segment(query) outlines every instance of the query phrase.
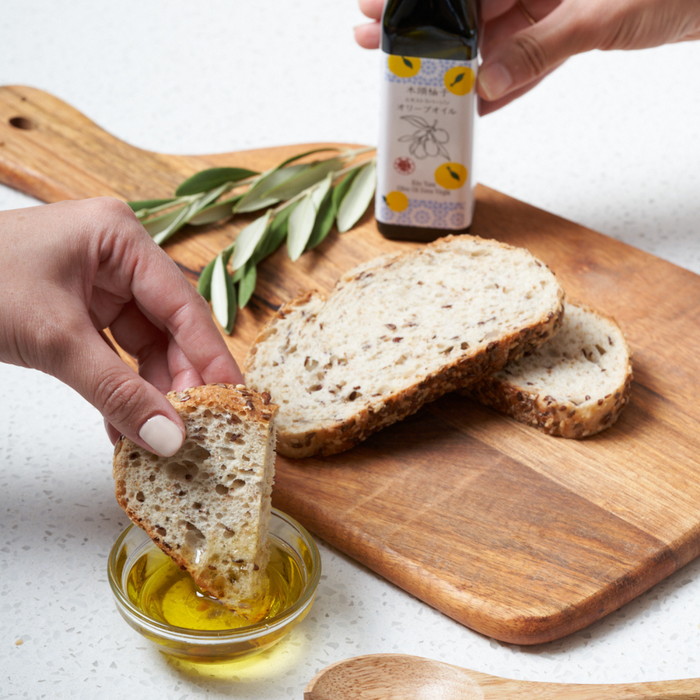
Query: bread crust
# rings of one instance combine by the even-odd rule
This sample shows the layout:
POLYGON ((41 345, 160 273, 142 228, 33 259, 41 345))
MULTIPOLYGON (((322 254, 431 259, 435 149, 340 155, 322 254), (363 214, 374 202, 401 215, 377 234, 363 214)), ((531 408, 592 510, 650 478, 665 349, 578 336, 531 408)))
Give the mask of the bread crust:
MULTIPOLYGON (((564 294, 559 287, 557 307, 544 313, 528 326, 506 335, 479 350, 471 349, 448 361, 437 371, 428 374, 411 386, 368 402, 351 417, 313 430, 294 432, 282 429, 278 431, 277 452, 287 457, 300 458, 315 456, 328 456, 350 449, 374 433, 416 412, 425 404, 449 392, 468 386, 498 370, 524 353, 540 345, 557 332, 562 322, 564 294)), ((289 314, 298 311, 304 314, 306 306, 310 308, 307 317, 310 321, 314 310, 327 302, 325 296, 314 290, 303 292, 282 306, 259 332, 251 345, 244 364, 245 372, 250 384, 250 373, 255 367, 258 348, 277 333, 277 328, 289 314)), ((341 277, 332 292, 362 279, 368 270, 389 266, 401 257, 419 254, 423 249, 409 253, 390 254, 361 265, 341 277)), ((450 236, 424 248, 443 248, 458 237, 450 236)), ((487 241, 488 245, 509 249, 513 247, 494 241, 487 241)))
MULTIPOLYGON (((596 434, 613 425, 629 402, 633 377, 632 356, 620 327, 616 341, 621 342, 627 353, 622 382, 602 395, 596 394, 596 387, 590 387, 590 396, 582 403, 575 403, 567 398, 555 397, 545 390, 530 390, 521 382, 511 382, 501 376, 490 376, 471 386, 465 394, 524 424, 531 426, 550 436, 578 439, 596 434)), ((614 319, 599 313, 584 305, 575 304, 603 322, 617 325, 614 319)), ((574 303, 568 303, 566 307, 572 307, 574 303)))

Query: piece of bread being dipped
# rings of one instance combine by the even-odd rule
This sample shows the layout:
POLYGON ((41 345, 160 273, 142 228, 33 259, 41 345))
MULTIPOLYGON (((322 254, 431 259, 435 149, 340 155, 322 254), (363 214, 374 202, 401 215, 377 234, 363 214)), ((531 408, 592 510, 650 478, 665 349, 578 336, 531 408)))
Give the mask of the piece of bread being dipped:
POLYGON ((170 458, 158 457, 122 436, 115 446, 113 470, 117 500, 132 521, 144 530, 161 549, 190 574, 199 587, 252 623, 263 617, 266 611, 253 603, 266 595, 269 584, 266 573, 269 556, 268 540, 276 438, 274 417, 277 407, 270 403, 270 397, 239 385, 213 384, 170 393, 166 396, 178 412, 185 425, 187 437, 180 451, 170 458))

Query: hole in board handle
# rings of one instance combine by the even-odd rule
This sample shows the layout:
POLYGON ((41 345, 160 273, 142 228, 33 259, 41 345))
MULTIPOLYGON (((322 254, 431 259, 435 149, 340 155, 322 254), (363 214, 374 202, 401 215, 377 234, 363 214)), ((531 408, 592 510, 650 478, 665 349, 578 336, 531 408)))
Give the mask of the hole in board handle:
POLYGON ((10 125, 16 128, 24 130, 30 130, 34 128, 33 124, 28 118, 21 116, 17 116, 10 119, 9 122, 10 125))

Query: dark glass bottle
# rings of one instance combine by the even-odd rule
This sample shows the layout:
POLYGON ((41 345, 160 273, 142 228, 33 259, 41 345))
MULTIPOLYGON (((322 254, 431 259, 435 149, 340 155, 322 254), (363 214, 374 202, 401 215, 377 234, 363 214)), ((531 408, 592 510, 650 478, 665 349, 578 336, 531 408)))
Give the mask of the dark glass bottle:
POLYGON ((398 240, 429 241, 448 234, 465 233, 470 230, 473 207, 472 152, 475 109, 475 79, 478 48, 476 0, 387 0, 382 21, 383 72, 381 131, 378 146, 378 178, 376 208, 378 228, 385 237, 398 240))

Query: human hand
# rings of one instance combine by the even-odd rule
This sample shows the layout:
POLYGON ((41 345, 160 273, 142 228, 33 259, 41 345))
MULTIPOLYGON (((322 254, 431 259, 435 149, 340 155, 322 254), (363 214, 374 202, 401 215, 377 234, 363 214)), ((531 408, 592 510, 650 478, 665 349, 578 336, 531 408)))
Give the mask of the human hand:
POLYGON ((213 321, 206 303, 187 281, 172 260, 152 240, 126 204, 115 199, 99 198, 0 212, 0 297, 0 361, 46 371, 75 389, 104 415, 113 442, 122 433, 148 450, 167 457, 175 453, 185 440, 184 424, 163 393, 206 383, 242 383, 243 377, 213 321), (139 375, 129 368, 113 349, 102 329, 109 329, 120 348, 138 360, 139 375))
MULTIPOLYGON (((700 3, 695 0, 546 0, 482 0, 480 4, 481 34, 480 47, 482 62, 477 81, 479 111, 482 115, 495 111, 530 90, 571 56, 595 49, 605 50, 640 49, 683 41, 700 39, 700 3)), ((380 40, 380 21, 384 0, 359 0, 360 10, 374 22, 354 28, 357 43, 366 48, 378 48, 380 40)))
POLYGON ((373 21, 369 23, 360 25, 354 28, 355 38, 358 44, 362 47, 368 49, 374 49, 379 48, 380 44, 381 34, 380 22, 385 2, 385 0, 359 0, 359 8, 363 14, 373 21))

